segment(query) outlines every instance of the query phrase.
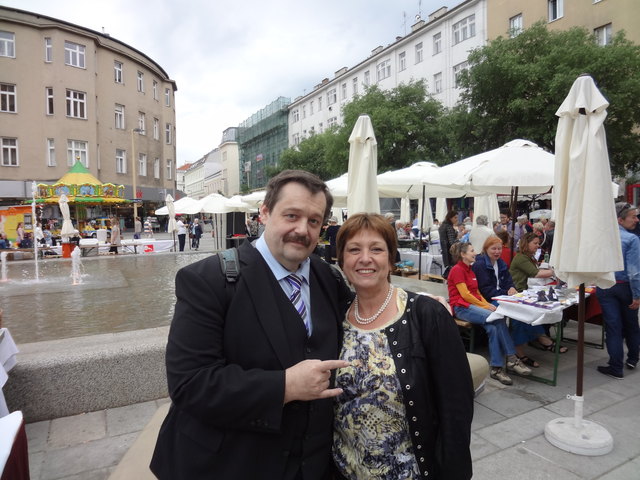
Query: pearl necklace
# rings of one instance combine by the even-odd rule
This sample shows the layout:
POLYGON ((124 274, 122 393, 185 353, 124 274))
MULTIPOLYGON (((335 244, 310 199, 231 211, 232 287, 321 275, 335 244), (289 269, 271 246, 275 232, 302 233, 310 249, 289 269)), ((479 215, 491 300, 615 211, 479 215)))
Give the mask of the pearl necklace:
POLYGON ((354 301, 354 314, 355 320, 358 324, 362 325, 366 325, 371 323, 377 319, 384 311, 387 307, 393 295, 394 287, 390 285, 388 294, 385 300, 381 306, 376 313, 372 316, 368 318, 362 318, 359 314, 358 301, 357 294, 354 301))

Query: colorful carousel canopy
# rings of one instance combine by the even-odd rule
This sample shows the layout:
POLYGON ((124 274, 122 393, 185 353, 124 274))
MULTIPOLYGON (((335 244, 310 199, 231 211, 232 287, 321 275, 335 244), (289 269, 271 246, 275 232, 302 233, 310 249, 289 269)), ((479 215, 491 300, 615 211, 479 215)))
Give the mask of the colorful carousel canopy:
POLYGON ((76 161, 75 165, 62 177, 54 185, 44 184, 37 184, 36 203, 58 203, 60 197, 63 193, 67 196, 69 203, 83 204, 87 205, 94 204, 115 204, 130 203, 130 200, 124 199, 124 186, 107 183, 104 184, 91 174, 87 168, 78 161, 76 161))

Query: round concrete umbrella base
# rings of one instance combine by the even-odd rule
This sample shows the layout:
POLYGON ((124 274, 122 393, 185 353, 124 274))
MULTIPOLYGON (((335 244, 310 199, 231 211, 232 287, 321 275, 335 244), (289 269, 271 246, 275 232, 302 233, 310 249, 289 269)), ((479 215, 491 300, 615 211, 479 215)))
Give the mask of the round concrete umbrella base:
POLYGON ((582 419, 576 427, 576 419, 572 417, 557 418, 547 423, 545 427, 545 437, 550 443, 559 448, 578 455, 593 456, 605 455, 611 451, 613 447, 613 439, 609 432, 602 426, 594 422, 582 419))

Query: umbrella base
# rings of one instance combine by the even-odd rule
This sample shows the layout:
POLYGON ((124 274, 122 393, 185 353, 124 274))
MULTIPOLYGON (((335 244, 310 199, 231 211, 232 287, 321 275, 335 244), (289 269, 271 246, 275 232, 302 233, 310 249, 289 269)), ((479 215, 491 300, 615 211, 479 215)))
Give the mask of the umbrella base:
POLYGON ((548 422, 545 428, 545 437, 552 445, 569 452, 580 455, 591 456, 605 455, 611 451, 613 447, 613 439, 609 432, 602 426, 594 422, 582 419, 577 428, 575 418, 570 417, 556 419, 548 422))

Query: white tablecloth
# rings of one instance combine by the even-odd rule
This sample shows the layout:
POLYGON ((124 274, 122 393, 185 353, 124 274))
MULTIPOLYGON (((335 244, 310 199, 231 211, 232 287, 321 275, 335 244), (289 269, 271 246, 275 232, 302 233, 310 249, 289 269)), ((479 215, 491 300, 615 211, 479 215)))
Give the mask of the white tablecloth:
MULTIPOLYGON (((421 274, 430 274, 433 266, 433 262, 435 261, 442 265, 442 255, 435 255, 428 252, 423 251, 421 254, 422 257, 421 274)), ((419 253, 411 249, 398 249, 402 261, 409 260, 414 262, 414 268, 418 269, 419 263, 419 253)), ((441 273, 439 270, 437 273, 441 273)))
POLYGON ((499 305, 495 313, 498 313, 505 317, 508 317, 526 323, 534 325, 553 324, 562 320, 562 311, 570 305, 557 307, 553 309, 548 309, 536 307, 519 303, 513 303, 498 300, 499 305))
POLYGON ((2 390, 8 379, 8 372, 15 366, 16 362, 15 356, 18 352, 17 347, 10 334, 7 328, 2 328, 0 331, 0 416, 1 418, 9 413, 2 390))
MULTIPOLYGON (((136 239, 129 240, 122 240, 119 249, 120 252, 139 253, 154 253, 170 251, 173 247, 173 240, 136 239)), ((107 253, 111 246, 109 243, 99 243, 98 245, 99 253, 107 253)), ((51 247, 56 254, 61 255, 62 253, 62 246, 51 247)), ((92 247, 94 243, 90 244, 83 244, 83 246, 92 247)))

